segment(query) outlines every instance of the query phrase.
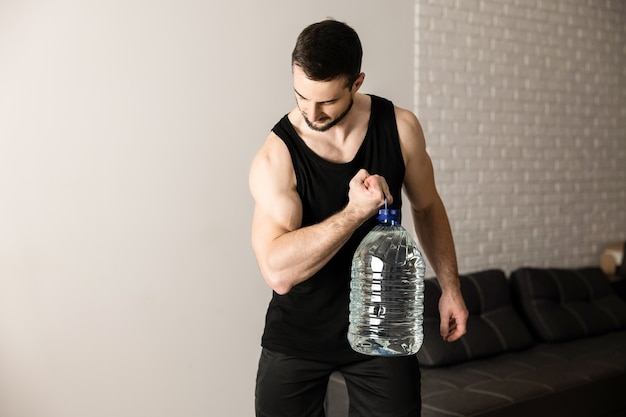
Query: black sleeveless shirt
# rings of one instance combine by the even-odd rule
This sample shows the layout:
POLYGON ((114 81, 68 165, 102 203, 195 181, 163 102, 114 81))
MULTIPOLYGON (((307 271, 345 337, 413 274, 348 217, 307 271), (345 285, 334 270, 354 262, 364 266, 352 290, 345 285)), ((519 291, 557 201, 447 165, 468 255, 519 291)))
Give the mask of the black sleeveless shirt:
MULTIPOLYGON (((357 246, 367 233, 377 222, 375 216, 357 229, 348 241, 331 260, 309 279, 293 287, 289 293, 281 296, 274 292, 267 313, 262 345, 269 350, 315 360, 348 361, 364 357, 351 349, 347 340, 351 260, 357 246)), ((401 192, 405 169, 402 157, 393 104, 388 100, 371 95, 371 114, 366 135, 353 160, 346 163, 335 163, 327 161, 312 151, 299 136, 285 115, 274 127, 273 132, 284 141, 289 150, 297 181, 297 191, 301 199, 303 212, 302 227, 319 223, 344 208, 348 201, 349 182, 360 168, 364 168, 371 174, 378 174, 384 177, 388 183, 394 200, 393 208, 400 209, 402 201, 401 192)))

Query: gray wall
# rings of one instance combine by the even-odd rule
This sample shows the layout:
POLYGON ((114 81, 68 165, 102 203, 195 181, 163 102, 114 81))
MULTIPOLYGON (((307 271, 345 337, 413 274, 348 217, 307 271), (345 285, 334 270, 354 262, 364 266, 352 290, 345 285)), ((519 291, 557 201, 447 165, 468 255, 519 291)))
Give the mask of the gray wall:
POLYGON ((349 22, 361 34, 365 49, 365 91, 385 95, 409 109, 413 102, 413 1, 388 3, 372 0, 297 2, 284 0, 226 2, 146 0, 87 2, 75 0, 0 1, 0 341, 0 415, 10 417, 253 416, 253 390, 264 313, 271 294, 258 272, 248 241, 252 206, 247 184, 248 165, 274 123, 293 106, 289 57, 296 35, 305 25, 329 16, 349 22))

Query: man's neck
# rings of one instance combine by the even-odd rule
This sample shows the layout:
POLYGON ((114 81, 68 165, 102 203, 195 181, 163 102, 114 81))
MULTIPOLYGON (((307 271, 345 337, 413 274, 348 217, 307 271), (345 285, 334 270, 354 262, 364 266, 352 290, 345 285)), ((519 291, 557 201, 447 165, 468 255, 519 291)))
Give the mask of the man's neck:
POLYGON ((369 96, 357 93, 354 98, 354 102, 351 110, 342 121, 328 130, 323 132, 316 131, 308 126, 298 108, 295 109, 289 117, 297 132, 311 150, 312 150, 321 157, 332 162, 343 163, 351 161, 360 147, 367 132, 371 110, 371 100, 369 96))

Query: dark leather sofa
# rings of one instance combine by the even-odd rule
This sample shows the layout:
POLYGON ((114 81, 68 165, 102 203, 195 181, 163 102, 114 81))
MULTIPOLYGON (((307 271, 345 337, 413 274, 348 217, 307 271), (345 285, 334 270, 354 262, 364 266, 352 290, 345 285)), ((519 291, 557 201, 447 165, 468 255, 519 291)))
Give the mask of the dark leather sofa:
MULTIPOLYGON (((513 272, 508 279, 502 270, 488 270, 461 276, 461 286, 470 315, 465 336, 453 343, 443 342, 439 335, 438 299, 441 292, 436 280, 428 279, 425 286, 424 343, 418 354, 421 367, 422 391, 422 417, 514 417, 528 416, 609 417, 626 416, 626 301, 614 291, 606 275, 597 267, 576 269, 521 268, 513 272)), ((341 374, 334 374, 329 384, 327 407, 327 417, 347 416, 348 400, 341 374)))

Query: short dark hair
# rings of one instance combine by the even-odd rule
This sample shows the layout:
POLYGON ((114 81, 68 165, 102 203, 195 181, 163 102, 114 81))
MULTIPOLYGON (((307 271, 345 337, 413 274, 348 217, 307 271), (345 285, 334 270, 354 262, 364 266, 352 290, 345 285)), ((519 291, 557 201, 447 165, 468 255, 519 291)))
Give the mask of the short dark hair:
POLYGON ((301 67, 307 77, 315 81, 329 81, 344 76, 349 87, 355 82, 361 71, 362 53, 362 48, 360 40, 356 32, 346 24, 332 19, 329 19, 309 25, 299 35, 294 49, 292 53, 292 64, 301 67))

